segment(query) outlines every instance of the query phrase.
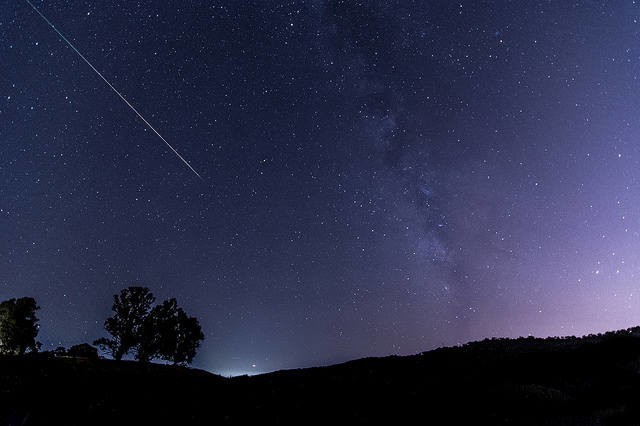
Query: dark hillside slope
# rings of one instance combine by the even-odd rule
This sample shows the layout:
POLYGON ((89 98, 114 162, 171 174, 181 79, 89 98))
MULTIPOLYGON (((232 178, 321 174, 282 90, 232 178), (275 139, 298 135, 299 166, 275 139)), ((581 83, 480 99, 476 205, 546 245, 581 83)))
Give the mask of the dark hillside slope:
POLYGON ((225 379, 200 370, 152 364, 142 364, 130 361, 95 360, 67 358, 50 358, 37 356, 33 357, 0 359, 0 424, 63 424, 67 425, 148 424, 167 424, 176 420, 178 424, 194 424, 198 413, 202 414, 203 397, 201 393, 205 388, 212 396, 225 379))
POLYGON ((303 419, 311 413, 313 419, 329 421, 337 417, 353 423, 369 423, 379 420, 408 422, 414 418, 441 423, 475 423, 488 420, 492 424, 640 424, 640 335, 622 332, 606 336, 578 339, 547 339, 489 340, 470 344, 463 347, 440 349, 415 356, 366 359, 323 368, 278 372, 243 380, 252 393, 252 400, 266 399, 257 418, 303 419))
POLYGON ((637 328, 599 336, 544 339, 533 338, 485 340, 460 347, 440 349, 413 356, 362 359, 328 367, 283 371, 258 376, 227 379, 198 370, 102 360, 32 358, 0 360, 0 424, 255 424, 317 424, 326 423, 369 424, 382 421, 399 424, 415 419, 424 424, 464 424, 563 425, 640 424, 640 334, 637 328))

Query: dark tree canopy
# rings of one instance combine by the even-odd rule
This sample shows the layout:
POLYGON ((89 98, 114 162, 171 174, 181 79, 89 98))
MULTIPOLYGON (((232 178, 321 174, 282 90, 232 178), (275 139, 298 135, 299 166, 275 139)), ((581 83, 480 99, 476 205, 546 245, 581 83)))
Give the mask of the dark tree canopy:
POLYGON ((176 346, 170 342, 176 340, 172 337, 177 325, 176 321, 178 308, 176 299, 172 298, 153 308, 147 317, 141 332, 141 342, 136 355, 136 359, 146 362, 153 358, 160 357, 161 354, 166 353, 168 346, 176 346))
POLYGON ((28 297, 6 300, 0 304, 0 353, 22 355, 28 351, 35 352, 39 349, 40 344, 36 340, 38 332, 38 319, 36 316, 36 312, 39 308, 34 298, 28 297))
POLYGON ((136 358, 142 361, 147 361, 152 358, 159 358, 177 364, 187 364, 191 363, 196 354, 197 349, 204 338, 199 322, 195 317, 189 317, 182 308, 178 307, 176 299, 172 298, 153 308, 149 315, 144 328, 142 343, 137 354, 136 358))
POLYGON ((96 344, 109 351, 117 361, 131 351, 135 351, 135 358, 140 361, 147 362, 157 358, 177 364, 187 364, 191 363, 204 336, 199 323, 195 317, 188 316, 184 310, 178 306, 177 301, 173 298, 165 301, 151 309, 155 298, 148 288, 138 287, 130 287, 121 291, 120 295, 114 296, 113 315, 105 321, 105 329, 111 334, 112 338, 103 338, 96 340, 96 344))
POLYGON ((110 352, 114 359, 119 360, 133 349, 137 348, 140 343, 142 329, 155 298, 148 288, 132 286, 121 291, 119 295, 114 295, 114 302, 112 308, 113 312, 113 316, 108 318, 105 322, 105 330, 113 337, 99 339, 94 343, 110 352))
POLYGON ((93 346, 86 343, 81 343, 83 344, 78 344, 70 347, 66 353, 68 356, 75 357, 93 359, 98 359, 98 353, 97 349, 93 346))
POLYGON ((176 340, 175 349, 164 354, 168 358, 163 358, 171 361, 175 364, 190 364, 195 356, 200 343, 205 338, 198 320, 196 317, 190 317, 181 309, 178 310, 177 327, 174 335, 176 340))

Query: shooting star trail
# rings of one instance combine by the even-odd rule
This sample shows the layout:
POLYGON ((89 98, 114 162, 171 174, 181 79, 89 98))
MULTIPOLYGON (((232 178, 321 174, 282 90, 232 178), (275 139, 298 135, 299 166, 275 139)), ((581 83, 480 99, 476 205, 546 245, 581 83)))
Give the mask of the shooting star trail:
POLYGON ((199 179, 204 180, 200 175, 189 163, 147 120, 111 83, 92 65, 89 61, 55 26, 51 21, 32 4, 30 0, 25 0, 28 5, 70 46, 87 65, 112 89, 125 103, 130 109, 134 111, 137 115, 167 146, 199 179))

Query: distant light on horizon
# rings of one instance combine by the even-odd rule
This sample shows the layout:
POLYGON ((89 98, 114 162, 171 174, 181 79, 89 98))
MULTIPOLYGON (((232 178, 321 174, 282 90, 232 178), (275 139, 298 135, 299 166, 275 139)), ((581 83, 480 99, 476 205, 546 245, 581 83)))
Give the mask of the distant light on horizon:
POLYGON ((262 372, 264 371, 257 371, 253 369, 249 370, 223 370, 218 372, 216 371, 212 372, 221 376, 232 378, 233 377, 247 376, 251 376, 263 374, 268 373, 268 371, 262 372))

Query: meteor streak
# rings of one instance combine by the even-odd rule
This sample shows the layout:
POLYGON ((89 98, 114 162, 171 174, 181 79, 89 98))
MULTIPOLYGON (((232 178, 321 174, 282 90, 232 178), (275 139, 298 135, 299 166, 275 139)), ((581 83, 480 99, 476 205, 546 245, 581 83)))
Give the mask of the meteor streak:
POLYGON ((137 115, 171 150, 196 176, 202 180, 200 175, 186 160, 147 120, 111 83, 100 73, 78 49, 57 29, 51 21, 32 4, 30 0, 25 0, 34 11, 59 35, 77 54, 124 102, 130 109, 134 111, 137 115))

